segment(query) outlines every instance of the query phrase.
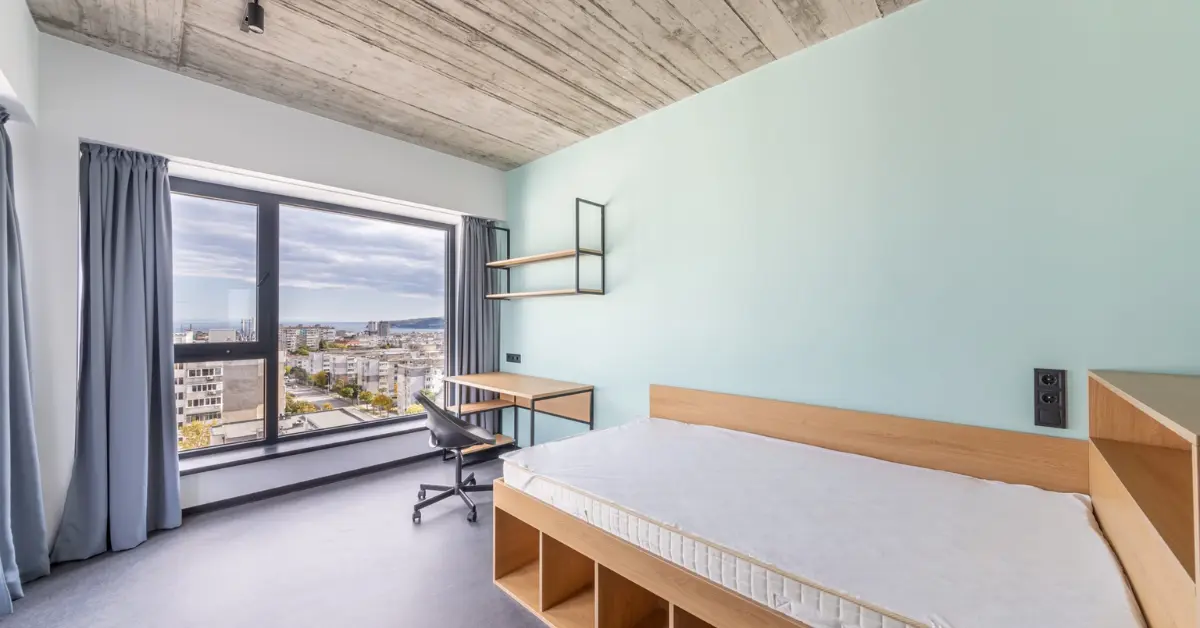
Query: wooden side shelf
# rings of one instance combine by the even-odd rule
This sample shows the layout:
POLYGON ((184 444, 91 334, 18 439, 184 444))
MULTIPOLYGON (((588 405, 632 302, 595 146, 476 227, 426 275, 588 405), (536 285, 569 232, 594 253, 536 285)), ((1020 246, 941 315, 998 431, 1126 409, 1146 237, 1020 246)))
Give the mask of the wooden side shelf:
MULTIPOLYGON (((562 259, 566 259, 575 257, 576 252, 573 248, 559 251, 490 262, 486 265, 489 268, 508 268, 535 263, 562 259)), ((604 254, 599 250, 587 248, 580 248, 578 252, 582 255, 600 256, 604 254)))
POLYGON ((494 553, 493 560, 495 584, 532 612, 538 613, 539 608, 540 554, 540 533, 535 528, 500 510, 494 512, 494 553))
POLYGON ((569 289, 561 289, 511 293, 506 293, 488 294, 485 298, 495 300, 501 300, 557 296, 566 296, 578 294, 599 295, 604 295, 603 291, 591 289, 582 289, 578 290, 567 288, 569 289))
POLYGON ((1190 494, 1193 468, 1190 452, 1174 449, 1095 438, 1092 443, 1098 454, 1143 514, 1148 522, 1163 540, 1183 569, 1194 579, 1194 514, 1190 503, 1175 497, 1190 494))
POLYGON ((597 625, 603 628, 669 628, 669 604, 663 599, 600 564, 597 568, 596 588, 597 606, 597 625))
POLYGON ((1094 513, 1123 566, 1150 627, 1197 625, 1197 546, 1200 541, 1197 512, 1200 508, 1197 437, 1200 426, 1200 377, 1114 371, 1089 372, 1089 481, 1094 513))
POLYGON ((713 626, 689 613, 677 606, 673 605, 671 607, 670 628, 714 628, 713 626))
POLYGON ((542 615, 549 624, 565 628, 593 628, 595 624, 596 602, 595 583, 597 566, 593 561, 546 535, 542 533, 541 572, 541 603, 542 615))

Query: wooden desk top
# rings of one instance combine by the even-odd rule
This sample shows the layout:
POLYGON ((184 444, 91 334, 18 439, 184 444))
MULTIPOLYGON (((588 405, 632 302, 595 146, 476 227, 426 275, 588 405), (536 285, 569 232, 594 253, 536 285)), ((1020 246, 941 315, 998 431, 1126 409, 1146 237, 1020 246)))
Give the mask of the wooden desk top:
POLYGON ((454 376, 445 378, 446 382, 513 396, 518 398, 536 400, 559 395, 584 392, 593 390, 594 386, 510 373, 495 372, 488 373, 454 376))

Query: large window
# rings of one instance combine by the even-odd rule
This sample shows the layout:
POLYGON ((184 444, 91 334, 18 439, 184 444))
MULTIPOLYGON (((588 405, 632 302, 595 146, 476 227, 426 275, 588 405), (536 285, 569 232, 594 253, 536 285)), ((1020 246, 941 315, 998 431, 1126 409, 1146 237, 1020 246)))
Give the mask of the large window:
POLYGON ((190 452, 273 442, 331 430, 345 430, 407 418, 422 413, 412 397, 420 393, 440 401, 446 372, 454 234, 452 226, 270 194, 172 178, 174 290, 175 400, 180 450, 190 452))

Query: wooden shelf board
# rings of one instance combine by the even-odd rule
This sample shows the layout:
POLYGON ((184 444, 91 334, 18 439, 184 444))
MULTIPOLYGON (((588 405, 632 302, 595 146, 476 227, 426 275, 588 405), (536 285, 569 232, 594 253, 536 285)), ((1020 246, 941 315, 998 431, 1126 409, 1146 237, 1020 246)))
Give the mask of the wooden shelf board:
MULTIPOLYGON (((489 262, 487 268, 508 268, 522 265, 575 257, 575 249, 568 249, 558 251, 489 262)), ((580 247, 580 252, 582 255, 603 256, 602 252, 598 250, 585 248, 580 247)))
POLYGON ((535 560, 496 580, 495 584, 532 612, 540 615, 537 610, 539 591, 539 561, 535 560))
POLYGON ((495 434, 496 443, 492 445, 484 444, 477 445, 463 449, 462 452, 464 456, 485 451, 490 449, 507 445, 513 443, 513 438, 503 434, 495 434))
POLYGON ((557 628, 594 628, 595 622, 595 596, 594 587, 586 587, 571 597, 542 613, 545 622, 557 628))
POLYGON ((1091 377, 1145 413, 1193 444, 1200 442, 1200 376, 1179 375, 1101 370, 1090 372, 1091 377))
POLYGON ((578 293, 571 287, 566 289, 562 289, 535 291, 511 293, 504 293, 488 294, 485 298, 492 299, 509 299, 530 298, 556 296, 565 296, 579 294, 584 294, 599 295, 603 294, 600 290, 590 289, 581 289, 578 293))
POLYGON ((500 399, 464 404, 462 406, 454 405, 446 407, 446 410, 457 414, 464 415, 474 414, 506 408, 515 406, 513 402, 500 399))
POLYGON ((1093 444, 1165 543, 1191 577, 1195 578, 1195 562, 1193 528, 1194 516, 1191 500, 1183 500, 1178 497, 1192 494, 1192 452, 1163 447, 1102 439, 1092 439, 1093 444))

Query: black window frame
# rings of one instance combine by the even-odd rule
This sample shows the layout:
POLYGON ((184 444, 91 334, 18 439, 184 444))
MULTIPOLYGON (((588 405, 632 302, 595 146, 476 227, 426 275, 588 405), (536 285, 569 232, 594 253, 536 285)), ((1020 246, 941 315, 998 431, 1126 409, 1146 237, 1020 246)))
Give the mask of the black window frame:
MULTIPOLYGON (((264 360, 264 437, 259 440, 207 447, 177 452, 181 459, 253 447, 269 446, 292 441, 390 424, 425 419, 425 413, 403 415, 357 424, 280 436, 279 423, 283 417, 279 402, 280 397, 279 322, 279 207, 284 205, 368 219, 379 220, 442 231, 445 239, 445 259, 444 344, 447 375, 454 332, 457 225, 338 204, 171 176, 170 193, 252 205, 258 207, 257 248, 256 342, 174 344, 174 364, 239 360, 264 360)), ((176 414, 168 418, 176 422, 176 414)))

